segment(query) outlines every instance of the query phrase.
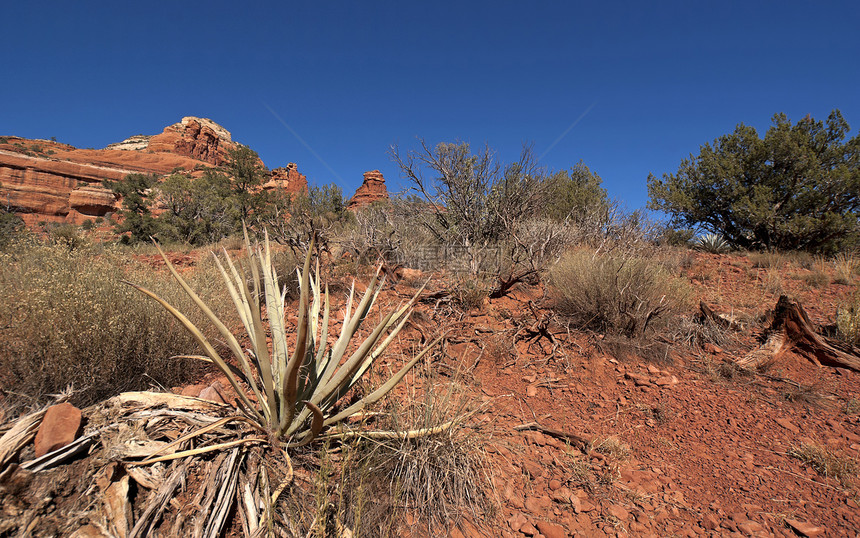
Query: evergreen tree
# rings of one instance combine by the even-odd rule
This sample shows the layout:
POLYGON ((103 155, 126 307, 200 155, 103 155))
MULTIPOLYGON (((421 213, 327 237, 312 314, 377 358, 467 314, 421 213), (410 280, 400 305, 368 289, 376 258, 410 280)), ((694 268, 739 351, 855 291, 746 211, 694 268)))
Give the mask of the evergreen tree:
POLYGON ((701 146, 699 155, 683 160, 676 174, 665 174, 661 180, 650 174, 648 178, 649 207, 667 212, 676 227, 698 227, 721 235, 736 246, 745 248, 823 251, 830 252, 858 245, 858 218, 860 214, 860 135, 845 140, 850 127, 838 110, 834 110, 825 122, 817 121, 808 116, 794 125, 784 114, 777 114, 764 138, 760 138, 754 128, 739 124, 732 134, 722 136, 711 143, 701 146))

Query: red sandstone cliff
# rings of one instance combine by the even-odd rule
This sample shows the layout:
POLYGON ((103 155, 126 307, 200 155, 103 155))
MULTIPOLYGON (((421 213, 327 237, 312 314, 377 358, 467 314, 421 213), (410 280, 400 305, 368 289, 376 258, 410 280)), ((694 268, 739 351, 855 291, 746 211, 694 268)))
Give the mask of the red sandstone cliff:
POLYGON ((354 195, 350 200, 348 204, 348 209, 355 210, 380 200, 389 200, 389 195, 385 183, 384 177, 379 170, 364 172, 364 177, 363 182, 354 195))
POLYGON ((298 168, 296 163, 288 163, 287 167, 277 168, 271 171, 271 179, 262 186, 266 190, 270 190, 279 189, 289 194, 308 194, 308 185, 306 177, 298 172, 298 168))
MULTIPOLYGON (((229 150, 236 146, 227 130, 209 119, 186 117, 180 122, 166 127, 162 133, 154 136, 137 135, 101 150, 75 148, 69 145, 43 140, 29 140, 11 136, 0 137, 0 206, 12 208, 30 226, 40 221, 80 223, 115 211, 120 203, 111 192, 101 186, 102 180, 118 180, 134 172, 166 175, 177 169, 193 172, 208 167, 225 164, 229 150)), ((281 188, 289 192, 307 192, 307 180, 292 163, 288 168, 274 170, 266 188, 281 188)))

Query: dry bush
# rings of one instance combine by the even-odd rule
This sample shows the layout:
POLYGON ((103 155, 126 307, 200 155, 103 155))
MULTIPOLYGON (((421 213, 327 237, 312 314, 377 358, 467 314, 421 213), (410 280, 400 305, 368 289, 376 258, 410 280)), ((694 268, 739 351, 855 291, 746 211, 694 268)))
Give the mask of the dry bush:
POLYGON ((828 447, 815 443, 803 443, 796 447, 793 447, 788 451, 788 455, 797 459, 811 467, 822 476, 839 480, 842 485, 849 486, 853 477, 857 475, 859 469, 857 461, 848 456, 840 454, 828 447))
POLYGON ((550 271, 550 278, 557 311, 585 328, 636 338, 643 336, 647 331, 659 328, 687 308, 691 290, 687 282, 671 274, 660 264, 632 253, 619 251, 609 254, 602 254, 580 250, 567 253, 550 271))
MULTIPOLYGON (((122 391, 158 386, 169 387, 194 378, 201 370, 201 363, 186 359, 170 359, 175 355, 195 353, 198 348, 193 338, 162 308, 123 282, 127 280, 149 287, 182 305, 193 317, 197 309, 167 274, 133 262, 128 255, 116 249, 83 248, 69 249, 66 244, 19 243, 0 255, 0 337, 5 342, 0 351, 0 388, 19 403, 36 403, 72 384, 76 390, 73 403, 86 405, 122 391)), ((215 304, 222 296, 210 286, 216 279, 214 274, 201 271, 193 277, 202 296, 212 298, 215 304)))

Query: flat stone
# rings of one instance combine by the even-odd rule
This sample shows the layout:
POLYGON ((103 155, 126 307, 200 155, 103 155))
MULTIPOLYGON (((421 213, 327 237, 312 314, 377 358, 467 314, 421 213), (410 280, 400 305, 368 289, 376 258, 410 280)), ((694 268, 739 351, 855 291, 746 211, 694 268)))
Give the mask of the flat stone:
POLYGON ((701 526, 706 530, 713 531, 720 527, 720 522, 718 518, 712 514, 706 514, 703 518, 701 522, 701 526))
POLYGON ((202 390, 199 394, 199 398, 208 400, 217 403, 226 403, 219 393, 214 387, 210 386, 202 390))
POLYGON ((750 536, 754 536, 760 533, 764 530, 763 526, 756 522, 750 520, 743 522, 738 524, 738 530, 750 536))
POLYGON ((525 515, 519 512, 517 512, 508 519, 508 523, 511 529, 516 532, 521 530, 520 529, 527 523, 527 519, 525 515))
POLYGON ((543 467, 531 460, 525 460, 522 464, 524 470, 529 474, 531 478, 537 478, 543 476, 543 467))
POLYGON ((539 532, 535 526, 531 522, 526 522, 518 531, 528 536, 536 536, 539 532))
POLYGON ((47 409, 35 439, 35 457, 37 458, 68 445, 76 439, 81 430, 81 411, 67 402, 51 406, 47 409))
POLYGON ((538 515, 544 514, 552 506, 552 502, 549 497, 543 496, 541 497, 530 497, 526 499, 525 504, 526 509, 533 514, 538 515))
POLYGON ((621 521, 626 521, 629 517, 629 512, 621 506, 617 505, 612 505, 608 510, 609 514, 615 517, 621 521))
POLYGON ((679 381, 676 376, 664 376, 656 379, 654 382, 657 386, 672 386, 678 384, 679 381))
POLYGON ((793 433, 798 434, 800 433, 798 428, 789 420, 784 418, 776 418, 775 420, 778 424, 787 429, 793 433))
POLYGON ((193 384, 195 385, 190 385, 183 388, 182 389, 180 394, 184 396, 199 397, 200 393, 206 388, 206 385, 198 384, 193 384))
POLYGON ((568 533, 559 525, 554 523, 543 521, 538 521, 536 525, 538 530, 547 538, 568 538, 568 533))
POLYGON ((560 487, 560 488, 551 492, 550 497, 555 501, 564 504, 571 502, 571 498, 573 497, 572 492, 566 487, 560 487))
POLYGON ((825 530, 824 528, 818 527, 808 522, 803 522, 793 519, 787 518, 785 521, 792 529, 804 536, 812 538, 824 534, 825 530))

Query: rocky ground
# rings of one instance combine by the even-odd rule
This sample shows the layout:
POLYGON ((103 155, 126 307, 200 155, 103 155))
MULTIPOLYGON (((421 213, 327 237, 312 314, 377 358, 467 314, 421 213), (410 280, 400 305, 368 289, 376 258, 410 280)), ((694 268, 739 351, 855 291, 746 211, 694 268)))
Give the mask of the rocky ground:
MULTIPOLYGON (((612 536, 859 536, 860 530, 860 492, 856 466, 860 452, 860 371, 818 366, 793 351, 759 372, 746 372, 731 364, 758 346, 763 326, 758 320, 784 292, 800 302, 816 327, 833 323, 837 304, 856 290, 852 282, 834 282, 831 270, 826 283, 810 284, 813 270, 791 260, 764 261, 738 255, 686 254, 678 269, 692 281, 697 295, 711 308, 743 323, 743 330, 726 332, 724 342, 684 345, 684 327, 669 328, 659 345, 649 350, 620 346, 607 336, 571 330, 552 313, 540 287, 520 283, 504 298, 489 300, 465 313, 430 301, 420 304, 410 336, 446 331, 449 339, 431 367, 460 381, 479 410, 471 420, 485 450, 497 507, 492 519, 466 519, 459 528, 435 530, 434 535, 519 537, 612 536), (825 476, 798 456, 813 445, 854 467, 854 477, 825 476)), ((380 301, 393 303, 415 291, 409 282, 401 281, 383 292, 380 301)), ((213 397, 210 377, 197 385, 176 389, 188 394, 213 397)), ((426 534, 414 527, 412 535, 426 534)))

